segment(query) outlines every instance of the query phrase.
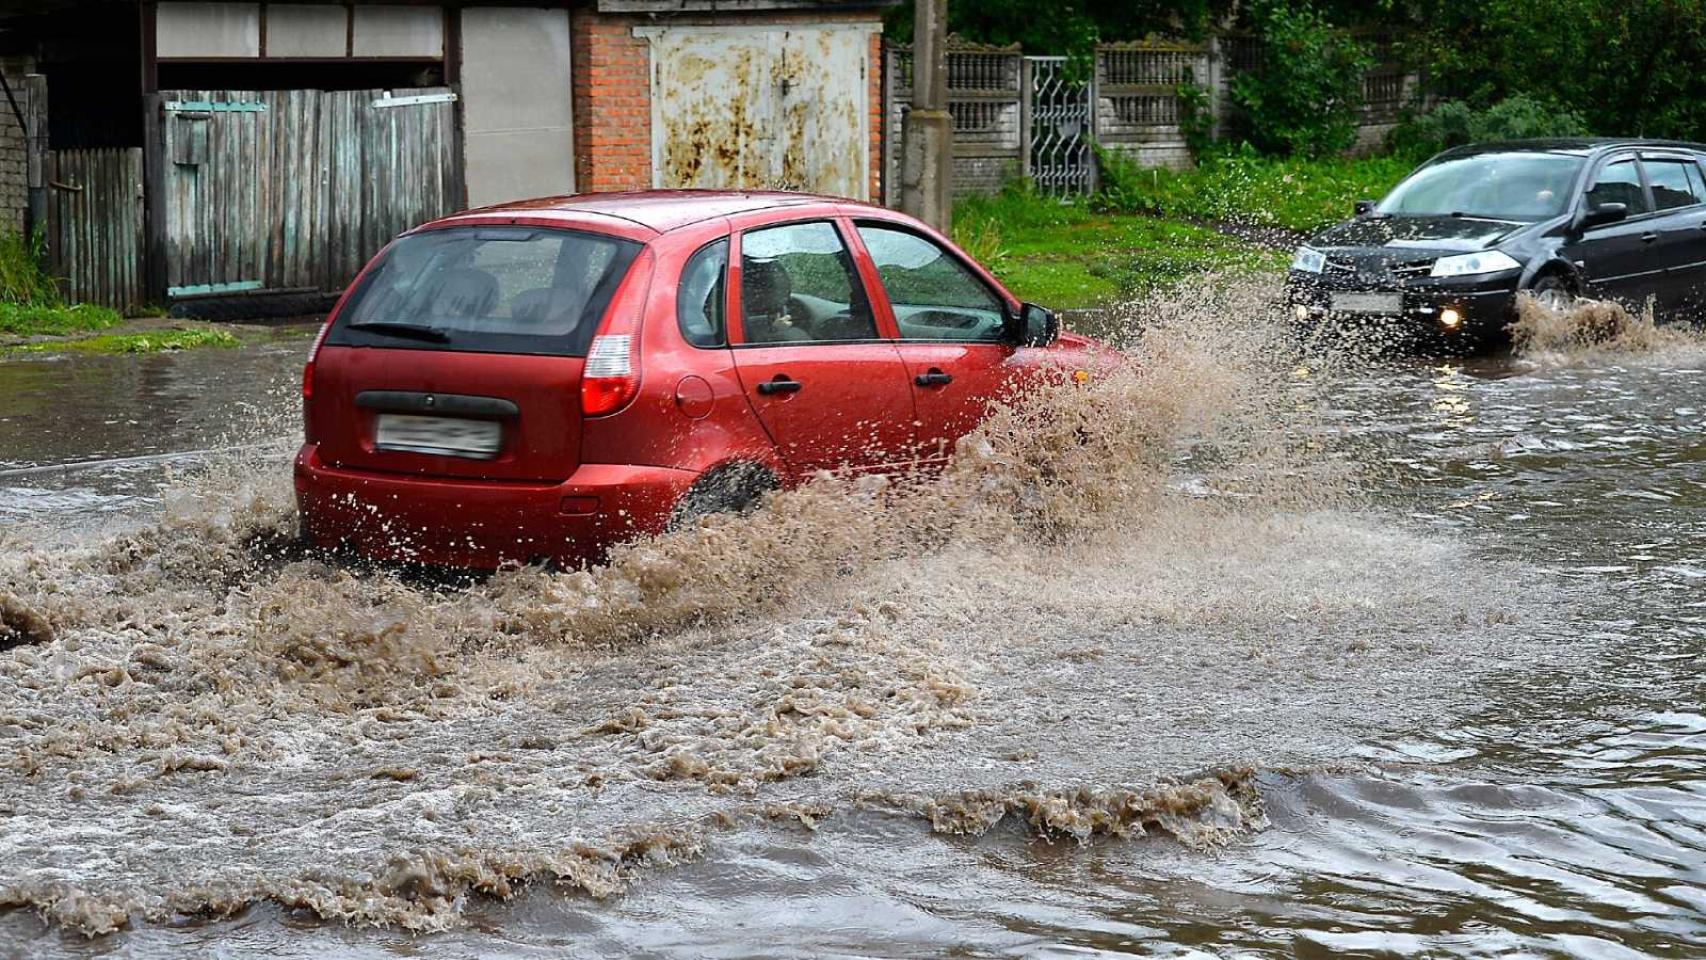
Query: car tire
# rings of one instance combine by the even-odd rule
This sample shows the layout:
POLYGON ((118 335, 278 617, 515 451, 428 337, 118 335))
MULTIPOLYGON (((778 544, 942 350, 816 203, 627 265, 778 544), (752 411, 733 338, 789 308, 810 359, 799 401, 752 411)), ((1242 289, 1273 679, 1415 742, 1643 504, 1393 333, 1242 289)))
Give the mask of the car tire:
POLYGON ((1528 292, 1540 305, 1553 312, 1563 312, 1573 306, 1578 298, 1574 288, 1564 276, 1555 272, 1540 275, 1528 288, 1528 292))
POLYGON ((759 506, 765 495, 779 488, 775 474, 758 464, 742 463, 713 469, 697 480, 677 505, 668 524, 668 529, 675 530, 686 528, 699 518, 718 513, 746 514, 759 506))

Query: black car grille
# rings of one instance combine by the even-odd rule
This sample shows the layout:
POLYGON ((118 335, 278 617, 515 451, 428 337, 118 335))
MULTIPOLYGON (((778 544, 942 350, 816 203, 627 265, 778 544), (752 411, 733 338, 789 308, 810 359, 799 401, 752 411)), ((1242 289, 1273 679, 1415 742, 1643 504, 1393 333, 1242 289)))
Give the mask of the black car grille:
POLYGON ((1435 259, 1401 261, 1387 258, 1353 258, 1329 255, 1325 258, 1324 271, 1344 276, 1360 276, 1372 279, 1407 279, 1429 275, 1435 259))

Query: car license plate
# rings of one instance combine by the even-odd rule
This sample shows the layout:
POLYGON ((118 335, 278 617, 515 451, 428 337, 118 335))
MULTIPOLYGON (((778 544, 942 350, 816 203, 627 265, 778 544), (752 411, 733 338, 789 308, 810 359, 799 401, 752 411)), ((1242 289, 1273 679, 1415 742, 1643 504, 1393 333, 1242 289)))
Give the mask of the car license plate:
POLYGON ((392 414, 380 414, 377 419, 375 442, 378 449, 485 459, 495 458, 502 445, 502 424, 496 421, 462 419, 392 414))
POLYGON ((1395 315, 1402 312, 1402 295, 1397 293, 1334 293, 1331 299, 1331 310, 1337 313, 1395 315))

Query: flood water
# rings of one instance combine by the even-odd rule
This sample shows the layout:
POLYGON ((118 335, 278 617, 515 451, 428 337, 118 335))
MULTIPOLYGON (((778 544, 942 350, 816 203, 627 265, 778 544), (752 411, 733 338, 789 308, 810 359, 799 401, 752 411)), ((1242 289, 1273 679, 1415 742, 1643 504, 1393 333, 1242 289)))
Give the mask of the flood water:
MULTIPOLYGON (((1055 545, 953 539, 926 557, 836 547, 834 587, 806 584, 814 566, 765 582, 775 605, 699 619, 672 609, 718 602, 685 586, 718 551, 881 530, 844 491, 633 560, 621 575, 531 575, 449 592, 290 558, 247 560, 285 510, 300 341, 221 353, 0 362, 0 585, 50 615, 61 636, 46 649, 11 651, 0 708, 0 896, 0 940, 17 956, 653 956, 1706 957, 1706 347, 1682 337, 1628 349, 1571 348, 1468 360, 1286 361, 1262 398, 1203 389, 1203 408, 1246 405, 1237 444, 1268 434, 1299 441, 1274 467, 1291 495, 1245 504, 1215 457, 1158 458, 1160 492, 1114 524, 1055 545), (1322 463, 1354 466, 1347 489, 1314 501, 1296 488, 1340 483, 1322 463), (594 617, 595 608, 658 618, 638 633, 594 617), (392 657, 405 668, 351 666, 358 657, 392 657)), ((1129 413, 1139 420, 1213 371, 1184 364, 1129 413)), ((1169 419, 1168 444, 1194 430, 1194 407, 1169 419)), ((1261 359, 1254 349, 1226 362, 1242 377, 1261 359)))

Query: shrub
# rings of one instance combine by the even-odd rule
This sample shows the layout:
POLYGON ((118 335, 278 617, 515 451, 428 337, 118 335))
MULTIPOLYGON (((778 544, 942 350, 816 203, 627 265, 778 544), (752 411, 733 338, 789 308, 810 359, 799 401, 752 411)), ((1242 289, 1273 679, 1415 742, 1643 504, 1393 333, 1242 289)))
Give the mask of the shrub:
POLYGON ((1530 138, 1585 135, 1590 131, 1581 114, 1540 99, 1518 95, 1503 100, 1486 109, 1478 110, 1465 101, 1445 101, 1432 110, 1401 123, 1388 135, 1388 147, 1395 152, 1414 158, 1430 155, 1444 149, 1469 143, 1530 138))
POLYGON ((1258 44, 1257 69, 1232 78, 1231 95, 1247 139, 1263 153, 1320 157, 1342 152, 1354 144, 1363 77, 1373 61, 1365 49, 1308 3, 1284 0, 1255 0, 1249 8, 1248 19, 1256 31, 1258 44))
POLYGON ((27 241, 20 232, 0 233, 0 302, 11 304, 53 306, 61 303, 60 291, 53 280, 41 267, 43 243, 40 233, 27 241))

